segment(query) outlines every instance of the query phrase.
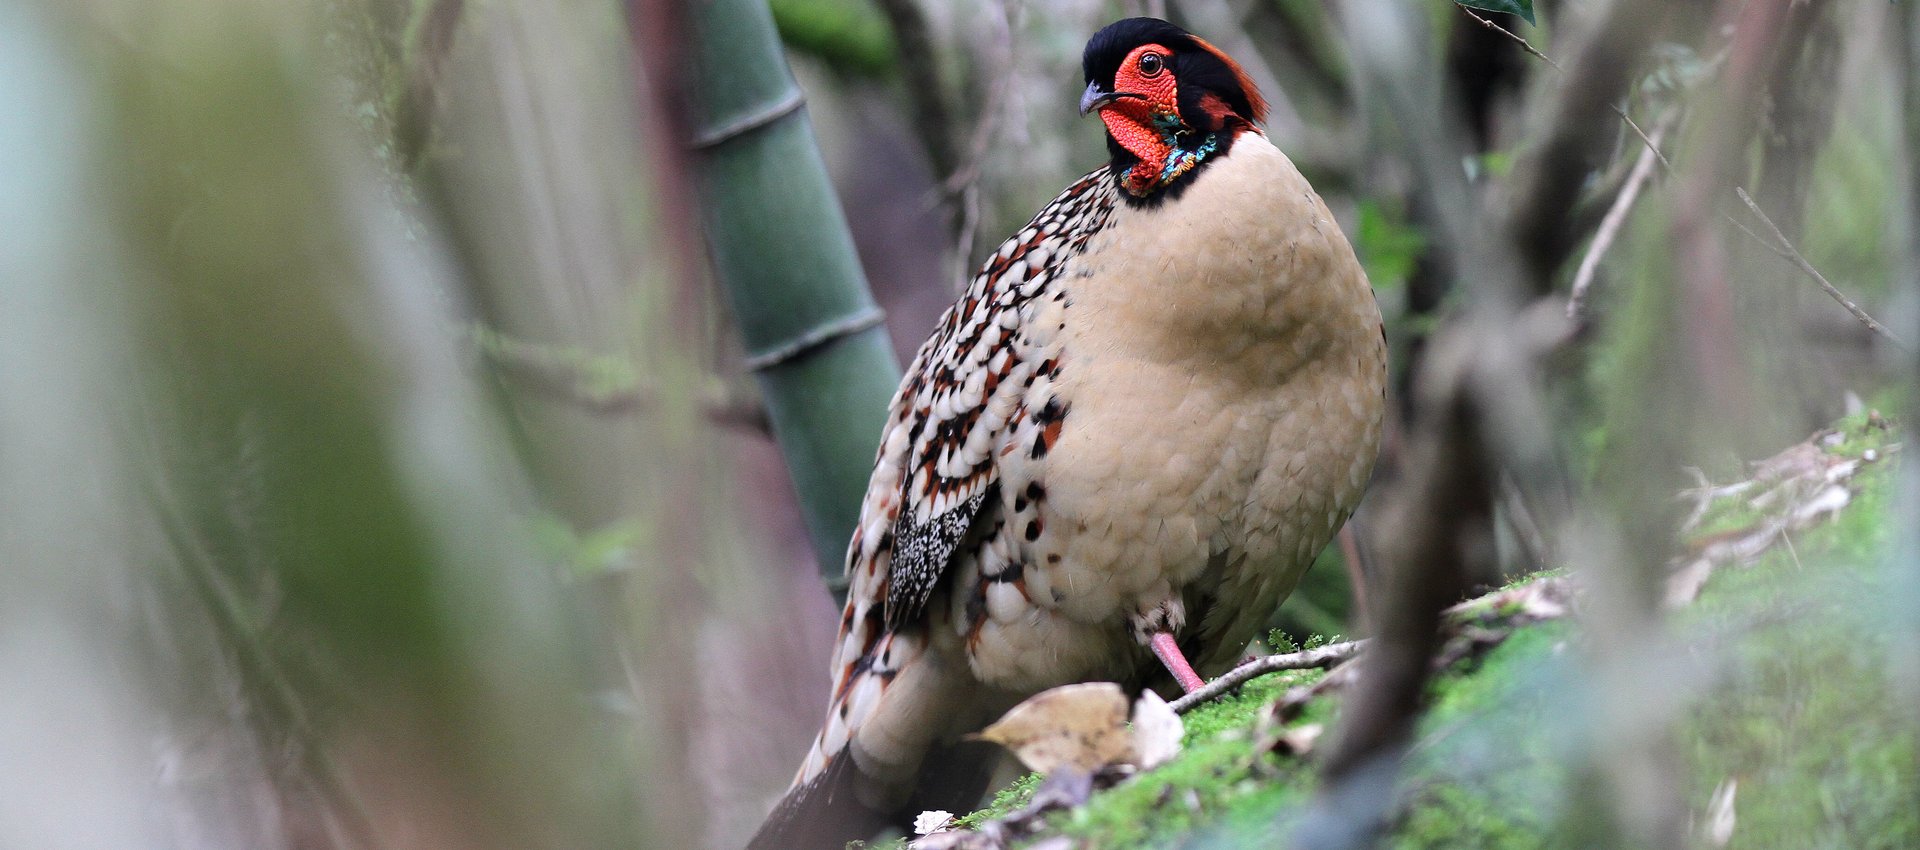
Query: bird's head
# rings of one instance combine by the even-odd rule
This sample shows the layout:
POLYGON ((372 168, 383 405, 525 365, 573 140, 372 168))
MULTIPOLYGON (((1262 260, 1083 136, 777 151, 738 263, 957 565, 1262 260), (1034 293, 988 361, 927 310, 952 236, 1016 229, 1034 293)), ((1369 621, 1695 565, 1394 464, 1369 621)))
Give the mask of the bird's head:
POLYGON ((1139 17, 1120 20, 1094 34, 1082 55, 1087 85, 1079 106, 1082 114, 1097 113, 1105 124, 1115 172, 1129 195, 1136 200, 1156 200, 1179 189, 1206 160, 1224 155, 1236 136, 1265 118, 1266 103, 1251 80, 1237 63, 1213 45, 1162 19, 1139 17))

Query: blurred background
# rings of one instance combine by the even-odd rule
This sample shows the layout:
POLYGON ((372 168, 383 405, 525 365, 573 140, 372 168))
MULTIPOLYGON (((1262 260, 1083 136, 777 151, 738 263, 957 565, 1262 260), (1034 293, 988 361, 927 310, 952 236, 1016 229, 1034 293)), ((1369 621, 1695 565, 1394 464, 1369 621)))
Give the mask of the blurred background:
MULTIPOLYGON (((1443 0, 552 0, 6 0, 0 12, 0 847, 738 847, 788 781, 825 707, 841 551, 894 379, 976 264, 1062 188, 1106 159, 1100 126, 1077 115, 1080 51, 1091 32, 1125 14, 1166 15, 1238 58, 1274 105, 1267 132, 1320 190, 1370 272, 1393 351, 1395 419, 1368 504, 1271 623, 1290 636, 1360 636, 1423 555, 1403 553, 1427 493, 1418 447, 1435 432, 1436 376, 1469 371, 1485 510, 1447 529, 1451 599, 1553 566, 1602 575, 1595 629, 1622 652, 1596 678, 1654 652, 1655 593, 1688 467, 1720 482, 1846 415, 1907 410, 1919 336, 1914 165, 1920 146, 1914 3, 1873 0, 1550 0, 1457 4, 1443 0), (786 325, 846 313, 846 326, 786 325)), ((1899 637, 1881 672, 1911 687, 1919 590, 1904 524, 1859 553, 1907 592, 1870 629, 1899 637)))

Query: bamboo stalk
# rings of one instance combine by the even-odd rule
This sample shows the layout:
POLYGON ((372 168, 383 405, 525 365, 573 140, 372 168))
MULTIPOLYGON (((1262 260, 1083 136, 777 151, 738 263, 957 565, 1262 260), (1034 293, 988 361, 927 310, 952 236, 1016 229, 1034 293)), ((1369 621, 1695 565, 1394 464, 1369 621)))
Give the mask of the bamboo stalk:
POLYGON ((727 294, 786 461, 822 571, 838 600, 846 594, 842 565, 879 436, 900 371, 857 258, 845 220, 805 116, 804 99, 787 66, 767 7, 756 0, 717 0, 690 6, 694 166, 713 269, 727 294))

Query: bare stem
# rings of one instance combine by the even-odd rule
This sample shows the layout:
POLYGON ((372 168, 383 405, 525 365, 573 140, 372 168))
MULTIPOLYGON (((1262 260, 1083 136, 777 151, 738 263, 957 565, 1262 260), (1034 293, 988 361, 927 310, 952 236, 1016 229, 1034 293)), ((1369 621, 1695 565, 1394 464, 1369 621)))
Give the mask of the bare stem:
POLYGON ((1647 150, 1651 152, 1665 170, 1671 173, 1674 169, 1673 165, 1660 149, 1658 140, 1643 130, 1625 110, 1616 105, 1613 109, 1623 121, 1643 142, 1647 150))
POLYGON ((1662 119, 1639 156, 1627 180, 1603 219, 1587 253, 1579 266, 1573 281, 1567 311, 1568 318, 1579 319, 1585 308, 1585 300, 1601 259, 1614 243, 1642 189, 1650 179, 1659 160, 1658 145, 1667 130, 1668 117, 1662 119))
MULTIPOLYGON (((1735 191, 1742 201, 1773 234, 1774 240, 1763 238, 1730 215, 1723 215, 1727 220, 1757 242, 1793 264, 1810 277, 1832 298, 1869 329, 1903 351, 1911 351, 1902 341, 1839 290, 1796 249, 1794 245, 1742 187, 1735 186, 1735 191)), ((1622 222, 1648 176, 1643 172, 1651 168, 1644 153, 1627 184, 1605 218, 1590 250, 1577 273, 1568 307, 1568 316, 1577 318, 1584 305, 1584 297, 1591 282, 1598 257, 1615 238, 1622 222)), ((1464 14, 1488 28, 1504 35, 1557 71, 1565 72, 1559 63, 1533 46, 1528 40, 1456 2, 1464 14)), ((1661 128, 1649 136, 1626 111, 1616 105, 1613 109, 1627 126, 1638 135, 1653 158, 1668 172, 1673 171, 1673 165, 1660 149, 1661 128)))
POLYGON ((1512 40, 1522 47, 1525 51, 1547 63, 1557 71, 1565 72, 1563 68, 1554 60, 1533 46, 1528 40, 1514 32, 1477 13, 1470 7, 1457 3, 1456 8, 1460 9, 1464 14, 1484 27, 1496 32, 1512 40))
POLYGON ((1279 671, 1331 667, 1355 657, 1368 644, 1366 639, 1333 644, 1305 651, 1260 657, 1246 662, 1169 704, 1176 713, 1185 713, 1198 706, 1222 695, 1244 683, 1260 676, 1279 671))
POLYGON ((1757 204, 1743 187, 1736 187, 1735 192, 1743 202, 1768 229, 1774 237, 1773 241, 1761 240, 1762 244, 1792 263, 1809 276, 1832 298, 1846 309, 1858 320, 1869 329, 1903 350, 1910 350, 1883 325, 1872 317, 1835 287, 1826 277, 1805 258, 1774 222, 1757 204))

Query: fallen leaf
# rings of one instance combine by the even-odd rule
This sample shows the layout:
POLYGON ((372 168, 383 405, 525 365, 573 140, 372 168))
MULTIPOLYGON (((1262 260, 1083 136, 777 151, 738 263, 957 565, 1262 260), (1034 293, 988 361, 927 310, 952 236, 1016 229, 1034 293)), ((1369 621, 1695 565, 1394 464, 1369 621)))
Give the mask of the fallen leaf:
POLYGON ((1132 716, 1132 762, 1141 770, 1149 770, 1171 760, 1180 752, 1184 729, 1182 718, 1154 691, 1148 688, 1134 704, 1132 716))
POLYGON ((1110 682, 1065 685, 1044 691, 1022 702, 975 737, 1005 746, 1029 769, 1049 775, 1064 767, 1089 775, 1103 766, 1126 760, 1132 753, 1134 742, 1126 723, 1127 701, 1121 687, 1110 682))

